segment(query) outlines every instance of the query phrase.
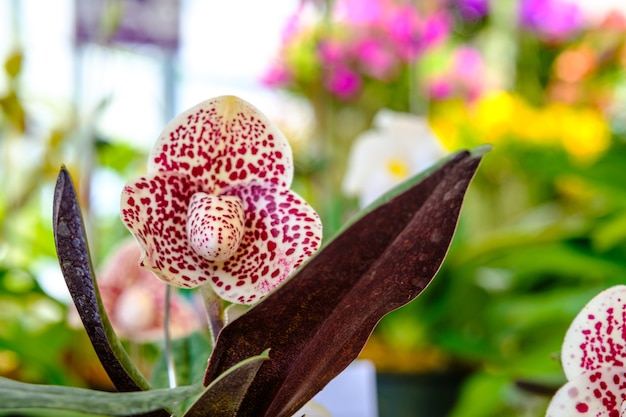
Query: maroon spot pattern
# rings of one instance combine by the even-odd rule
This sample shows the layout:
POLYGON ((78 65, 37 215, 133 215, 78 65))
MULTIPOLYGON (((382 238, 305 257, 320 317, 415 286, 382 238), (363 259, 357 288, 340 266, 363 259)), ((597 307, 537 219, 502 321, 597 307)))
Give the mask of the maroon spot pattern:
POLYGON ((589 416, 601 416, 618 417, 624 414, 626 395, 626 367, 624 367, 626 339, 625 313, 626 305, 626 286, 618 285, 605 290, 592 299, 574 319, 565 336, 561 354, 563 368, 569 382, 556 393, 548 408, 546 417, 589 416))
POLYGON ((285 187, 290 187, 293 175, 293 163, 291 149, 283 134, 256 108, 245 101, 232 96, 225 96, 206 101, 188 110, 170 122, 161 134, 151 152, 149 164, 149 172, 160 171, 173 171, 185 173, 200 181, 208 194, 225 186, 257 180, 285 187))
POLYGON ((230 196, 216 196, 203 193, 197 193, 192 196, 188 212, 187 232, 192 248, 206 259, 217 261, 224 261, 233 256, 239 245, 243 234, 244 222, 244 211, 242 202, 239 198, 230 196))
POLYGON ((149 174, 129 182, 122 192, 122 220, 142 247, 141 265, 152 270, 160 279, 180 287, 191 288, 208 282, 221 297, 233 302, 246 304, 256 302, 281 282, 320 247, 322 231, 319 215, 298 195, 289 189, 293 174, 293 165, 290 148, 285 138, 257 109, 236 97, 221 97, 200 104, 170 122, 160 137, 151 155, 149 174), (216 242, 226 247, 213 248, 214 253, 207 249, 216 242), (234 242, 239 239, 240 221, 244 224, 238 247, 234 242), (237 203, 243 206, 243 220, 238 213, 237 203), (224 217, 217 219, 218 211, 224 211, 224 217), (233 205, 222 203, 229 200, 233 205))
POLYGON ((201 190, 199 184, 193 182, 191 178, 183 174, 169 172, 143 176, 127 183, 122 192, 121 216, 123 222, 135 237, 143 250, 140 265, 153 271, 161 279, 174 285, 185 288, 192 288, 208 280, 208 275, 203 271, 209 268, 209 264, 192 250, 186 234, 187 212, 192 195, 201 190))
POLYGON ((583 371, 596 369, 606 366, 620 367, 625 365, 626 357, 626 286, 620 285, 605 290, 592 299, 577 316, 572 323, 565 336, 561 354, 564 371, 568 379, 572 379, 583 371))
POLYGON ((622 405, 626 398, 626 368, 609 366, 590 371, 586 371, 570 381, 555 394, 546 412, 546 417, 595 416, 620 417, 622 405))
POLYGON ((226 195, 236 195, 243 201, 245 216, 244 234, 236 254, 232 259, 213 266, 212 284, 215 291, 224 298, 233 299, 240 303, 250 303, 258 301, 258 295, 264 295, 279 284, 317 250, 321 243, 322 226, 317 213, 299 196, 291 190, 278 187, 267 187, 261 184, 249 184, 230 187, 224 190, 226 195))

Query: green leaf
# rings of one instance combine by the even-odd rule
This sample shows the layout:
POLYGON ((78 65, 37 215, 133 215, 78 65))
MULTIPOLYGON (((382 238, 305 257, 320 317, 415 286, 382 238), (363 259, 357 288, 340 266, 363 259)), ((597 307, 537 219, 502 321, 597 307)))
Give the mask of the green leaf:
MULTIPOLYGON (((148 390, 152 387, 136 367, 121 344, 111 325, 101 300, 91 261, 81 213, 72 181, 67 170, 62 168, 58 177, 54 193, 53 224, 55 243, 60 266, 70 293, 91 342, 105 370, 118 390, 123 392, 148 390)), ((152 415, 165 417, 171 415, 166 410, 160 410, 152 415)))
POLYGON ((244 360, 229 369, 212 382, 204 392, 187 412, 183 417, 232 417, 237 416, 242 402, 260 367, 269 357, 269 350, 266 350, 259 355, 244 360))
MULTIPOLYGON (((172 353, 175 365, 176 375, 178 384, 183 385, 191 385, 202 382, 204 370, 212 349, 209 339, 205 333, 196 332, 189 336, 182 338, 172 340, 172 353)), ((153 369, 151 375, 151 382, 154 387, 167 387, 169 383, 167 364, 165 352, 162 352, 153 369)))
POLYGON ((119 416, 141 414, 176 405, 201 393, 203 389, 201 385, 128 393, 114 393, 67 387, 31 384, 23 383, 0 377, 0 409, 13 409, 38 408, 64 410, 119 416))
POLYGON ((442 263, 454 233, 465 193, 482 157, 483 149, 475 154, 464 152, 456 154, 426 176, 414 178, 386 197, 381 203, 370 208, 333 240, 328 243, 293 276, 248 312, 225 327, 220 333, 207 370, 205 384, 212 382, 227 369, 241 360, 265 349, 272 348, 272 359, 262 364, 237 412, 236 416, 291 416, 355 359, 363 347, 377 323, 383 316, 416 298, 432 280, 442 263))

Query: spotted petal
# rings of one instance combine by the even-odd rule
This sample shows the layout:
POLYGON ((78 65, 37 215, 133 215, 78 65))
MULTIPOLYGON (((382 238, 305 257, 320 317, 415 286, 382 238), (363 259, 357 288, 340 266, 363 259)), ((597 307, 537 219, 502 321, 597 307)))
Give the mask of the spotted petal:
POLYGON ((231 258, 224 260, 208 260, 192 248, 187 232, 189 202, 199 199, 196 195, 205 196, 199 190, 200 186, 184 175, 162 172, 140 178, 127 184, 122 195, 122 219, 143 248, 141 264, 154 272, 162 280, 176 286, 190 288, 209 282, 217 293, 223 298, 233 302, 246 304, 256 302, 281 282, 317 250, 321 241, 321 224, 318 214, 298 195, 289 189, 261 184, 243 184, 225 188, 222 198, 235 197, 242 202, 244 214, 244 230, 238 247, 231 258))
POLYGON ((245 230, 237 252, 232 259, 221 263, 214 263, 212 269, 214 275, 211 282, 215 291, 223 298, 233 302, 246 304, 255 302, 279 284, 317 250, 321 242, 322 226, 318 214, 297 194, 291 190, 278 187, 268 187, 264 184, 248 184, 224 188, 224 194, 237 196, 243 201, 245 216, 245 230))
POLYGON ((149 175, 130 181, 123 189, 121 202, 122 220, 137 240, 142 250, 140 265, 151 270, 162 280, 173 285, 186 288, 195 287, 207 281, 206 270, 210 267, 200 256, 193 252, 189 243, 186 230, 188 208, 192 196, 201 190, 199 185, 186 175, 172 172, 162 172, 149 175))
POLYGON ((215 261, 224 261, 232 257, 238 248, 244 231, 244 212, 242 200, 235 196, 215 196, 203 193, 197 193, 192 196, 188 213, 187 232, 192 249, 199 255, 208 260, 215 261))
POLYGON ((626 359, 626 286, 618 285, 605 290, 592 299, 575 318, 565 336, 561 354, 562 365, 567 379, 571 380, 585 371, 607 366, 619 367, 624 366, 626 359))
POLYGON ((626 417, 624 402, 626 398, 626 368, 609 366, 589 371, 585 371, 559 389, 551 401, 546 413, 546 417, 626 417))
POLYGON ((289 187, 293 176, 293 161, 291 148, 281 131, 274 127, 270 120, 251 104, 234 96, 222 96, 201 103, 184 112, 169 123, 161 134, 151 153, 148 172, 163 171, 174 171, 186 173, 202 184, 205 192, 217 195, 223 186, 254 181, 289 187))

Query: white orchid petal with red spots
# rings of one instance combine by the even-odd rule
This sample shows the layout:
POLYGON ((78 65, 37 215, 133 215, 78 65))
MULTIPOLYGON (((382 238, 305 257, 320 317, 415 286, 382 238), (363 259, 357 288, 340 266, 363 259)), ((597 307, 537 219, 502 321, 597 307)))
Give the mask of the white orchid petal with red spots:
POLYGON ((143 250, 141 264, 152 270, 160 279, 177 286, 191 288, 208 282, 222 298, 237 303, 248 304, 256 302, 278 285, 320 247, 322 231, 319 216, 302 198, 288 188, 293 177, 293 161, 290 147, 283 135, 253 106, 235 97, 220 97, 197 105, 170 122, 158 140, 151 154, 148 175, 127 183, 122 196, 122 220, 136 238, 143 250))
POLYGON ((173 171, 185 173, 202 183, 205 192, 212 193, 225 186, 254 181, 289 187, 293 176, 293 160, 290 145, 280 130, 274 127, 267 117, 249 103, 232 96, 222 96, 201 103, 183 113, 171 121, 161 134, 151 153, 148 172, 161 171, 173 171))
POLYGON ((229 195, 235 195, 243 201, 245 216, 245 231, 234 259, 214 266, 214 275, 211 280, 214 289, 222 298, 238 303, 250 303, 258 301, 259 295, 263 295, 273 289, 315 252, 321 242, 322 226, 318 215, 300 196, 291 190, 280 187, 267 187, 262 184, 245 184, 227 188, 223 191, 229 195))
POLYGON ((195 193, 191 199, 188 213, 187 232, 191 247, 197 254, 210 261, 224 261, 232 257, 238 248, 244 232, 244 215, 243 202, 236 196, 216 196, 203 193, 195 193))
POLYGON ((188 206, 193 195, 201 188, 186 175, 173 172, 162 172, 141 177, 126 184, 122 193, 122 220, 137 240, 142 250, 140 265, 151 270, 162 280, 177 286, 187 288, 195 287, 206 282, 208 278, 206 270, 210 265, 191 249, 186 232, 188 206))
POLYGON ((617 417, 624 416, 624 401, 626 397, 626 368, 610 366, 584 372, 561 387, 552 399, 546 413, 546 417, 617 417))
POLYGON ((562 365, 567 379, 571 380, 586 370, 592 370, 607 366, 615 366, 620 367, 626 365, 626 286, 620 285, 609 288, 592 299, 575 318, 565 336, 561 354, 562 365))

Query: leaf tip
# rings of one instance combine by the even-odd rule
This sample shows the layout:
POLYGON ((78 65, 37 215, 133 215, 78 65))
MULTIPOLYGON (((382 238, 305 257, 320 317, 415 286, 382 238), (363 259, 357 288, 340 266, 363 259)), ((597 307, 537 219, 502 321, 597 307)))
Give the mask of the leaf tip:
POLYGON ((470 153, 472 157, 482 157, 488 153, 493 149, 493 145, 489 144, 484 144, 470 150, 470 153))

